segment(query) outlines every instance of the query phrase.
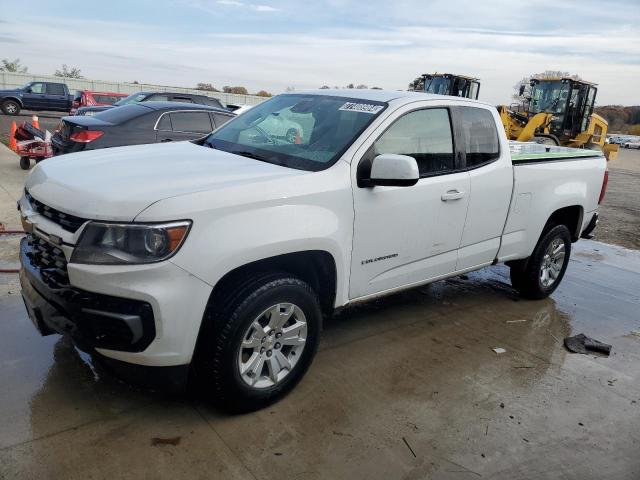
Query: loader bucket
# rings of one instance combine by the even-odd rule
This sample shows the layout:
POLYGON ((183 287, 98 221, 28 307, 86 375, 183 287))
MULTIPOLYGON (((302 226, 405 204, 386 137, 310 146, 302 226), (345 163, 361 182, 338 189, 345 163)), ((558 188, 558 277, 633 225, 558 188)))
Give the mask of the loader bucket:
POLYGON ((607 161, 610 161, 615 160, 618 154, 620 146, 616 144, 605 144, 603 147, 603 152, 607 161))

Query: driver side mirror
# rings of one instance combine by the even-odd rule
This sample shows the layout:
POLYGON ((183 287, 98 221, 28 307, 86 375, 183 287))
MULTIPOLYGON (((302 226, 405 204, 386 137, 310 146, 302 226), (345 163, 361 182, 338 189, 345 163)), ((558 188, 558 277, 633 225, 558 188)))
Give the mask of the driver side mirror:
POLYGON ((31 93, 31 86, 27 86, 22 90, 26 93, 31 93))
POLYGON ((411 156, 392 154, 382 154, 375 157, 372 162, 369 180, 365 182, 366 186, 398 186, 403 187, 412 186, 416 184, 420 178, 418 166, 416 160, 411 156))

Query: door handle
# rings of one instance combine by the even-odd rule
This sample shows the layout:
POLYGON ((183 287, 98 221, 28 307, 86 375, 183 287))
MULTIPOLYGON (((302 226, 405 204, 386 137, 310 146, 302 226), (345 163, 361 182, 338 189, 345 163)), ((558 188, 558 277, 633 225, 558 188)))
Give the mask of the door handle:
POLYGON ((443 194, 442 193, 441 200, 444 201, 449 201, 458 200, 464 198, 466 194, 465 192, 456 189, 454 190, 450 190, 443 194))

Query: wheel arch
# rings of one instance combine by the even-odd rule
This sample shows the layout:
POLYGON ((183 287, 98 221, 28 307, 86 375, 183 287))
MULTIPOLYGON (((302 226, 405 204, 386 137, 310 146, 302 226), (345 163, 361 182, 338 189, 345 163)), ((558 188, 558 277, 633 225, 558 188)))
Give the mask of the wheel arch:
POLYGON ((287 273, 297 277, 309 284, 312 289, 317 293, 321 308, 324 315, 329 315, 333 310, 337 292, 337 269, 336 262, 332 254, 324 250, 308 250, 277 255, 254 261, 237 267, 223 275, 214 286, 210 298, 209 304, 213 305, 223 300, 231 288, 248 279, 260 274, 275 272, 287 273))
POLYGON ((23 102, 22 102, 20 98, 13 96, 5 96, 7 97, 2 97, 2 99, 0 101, 0 105, 9 100, 14 101, 22 108, 20 109, 24 108, 23 102))
POLYGON ((583 224, 584 208, 580 205, 572 205, 557 209, 550 215, 541 233, 540 238, 550 229, 557 225, 565 225, 570 230, 572 242, 576 242, 580 237, 582 224, 583 224))

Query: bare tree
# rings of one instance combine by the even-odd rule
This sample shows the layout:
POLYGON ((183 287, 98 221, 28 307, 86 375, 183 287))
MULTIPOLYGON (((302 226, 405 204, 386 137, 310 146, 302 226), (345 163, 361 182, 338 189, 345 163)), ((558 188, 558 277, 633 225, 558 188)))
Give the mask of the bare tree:
POLYGON ((78 79, 85 78, 81 74, 81 70, 75 67, 69 67, 64 63, 61 70, 56 70, 53 76, 69 78, 74 78, 78 79))
POLYGON ((272 94, 264 90, 260 90, 255 94, 256 96, 265 97, 271 97, 272 95, 272 94))
POLYGON ((287 92, 291 92, 295 91, 295 87, 293 86, 287 86, 285 90, 287 92))
POLYGON ((199 83, 196 85, 196 89, 199 90, 210 91, 215 92, 219 92, 219 90, 214 87, 211 83, 199 83))
POLYGON ((355 87, 357 89, 368 89, 368 86, 364 84, 360 84, 355 87))
POLYGON ((6 72, 19 73, 27 73, 28 69, 27 67, 20 64, 20 60, 21 59, 17 58, 12 61, 5 59, 1 59, 0 71, 6 72))
POLYGON ((324 85, 319 88, 321 89, 330 89, 330 87, 326 85, 324 85))
POLYGON ((247 89, 245 87, 241 86, 224 86, 222 90, 226 93, 237 94, 247 95, 248 93, 247 89))
POLYGON ((514 85, 514 93, 511 97, 515 100, 522 100, 531 97, 531 89, 530 82, 534 79, 544 80, 566 78, 570 78, 576 80, 581 80, 580 76, 576 74, 570 74, 569 72, 548 70, 543 72, 524 77, 514 85))

